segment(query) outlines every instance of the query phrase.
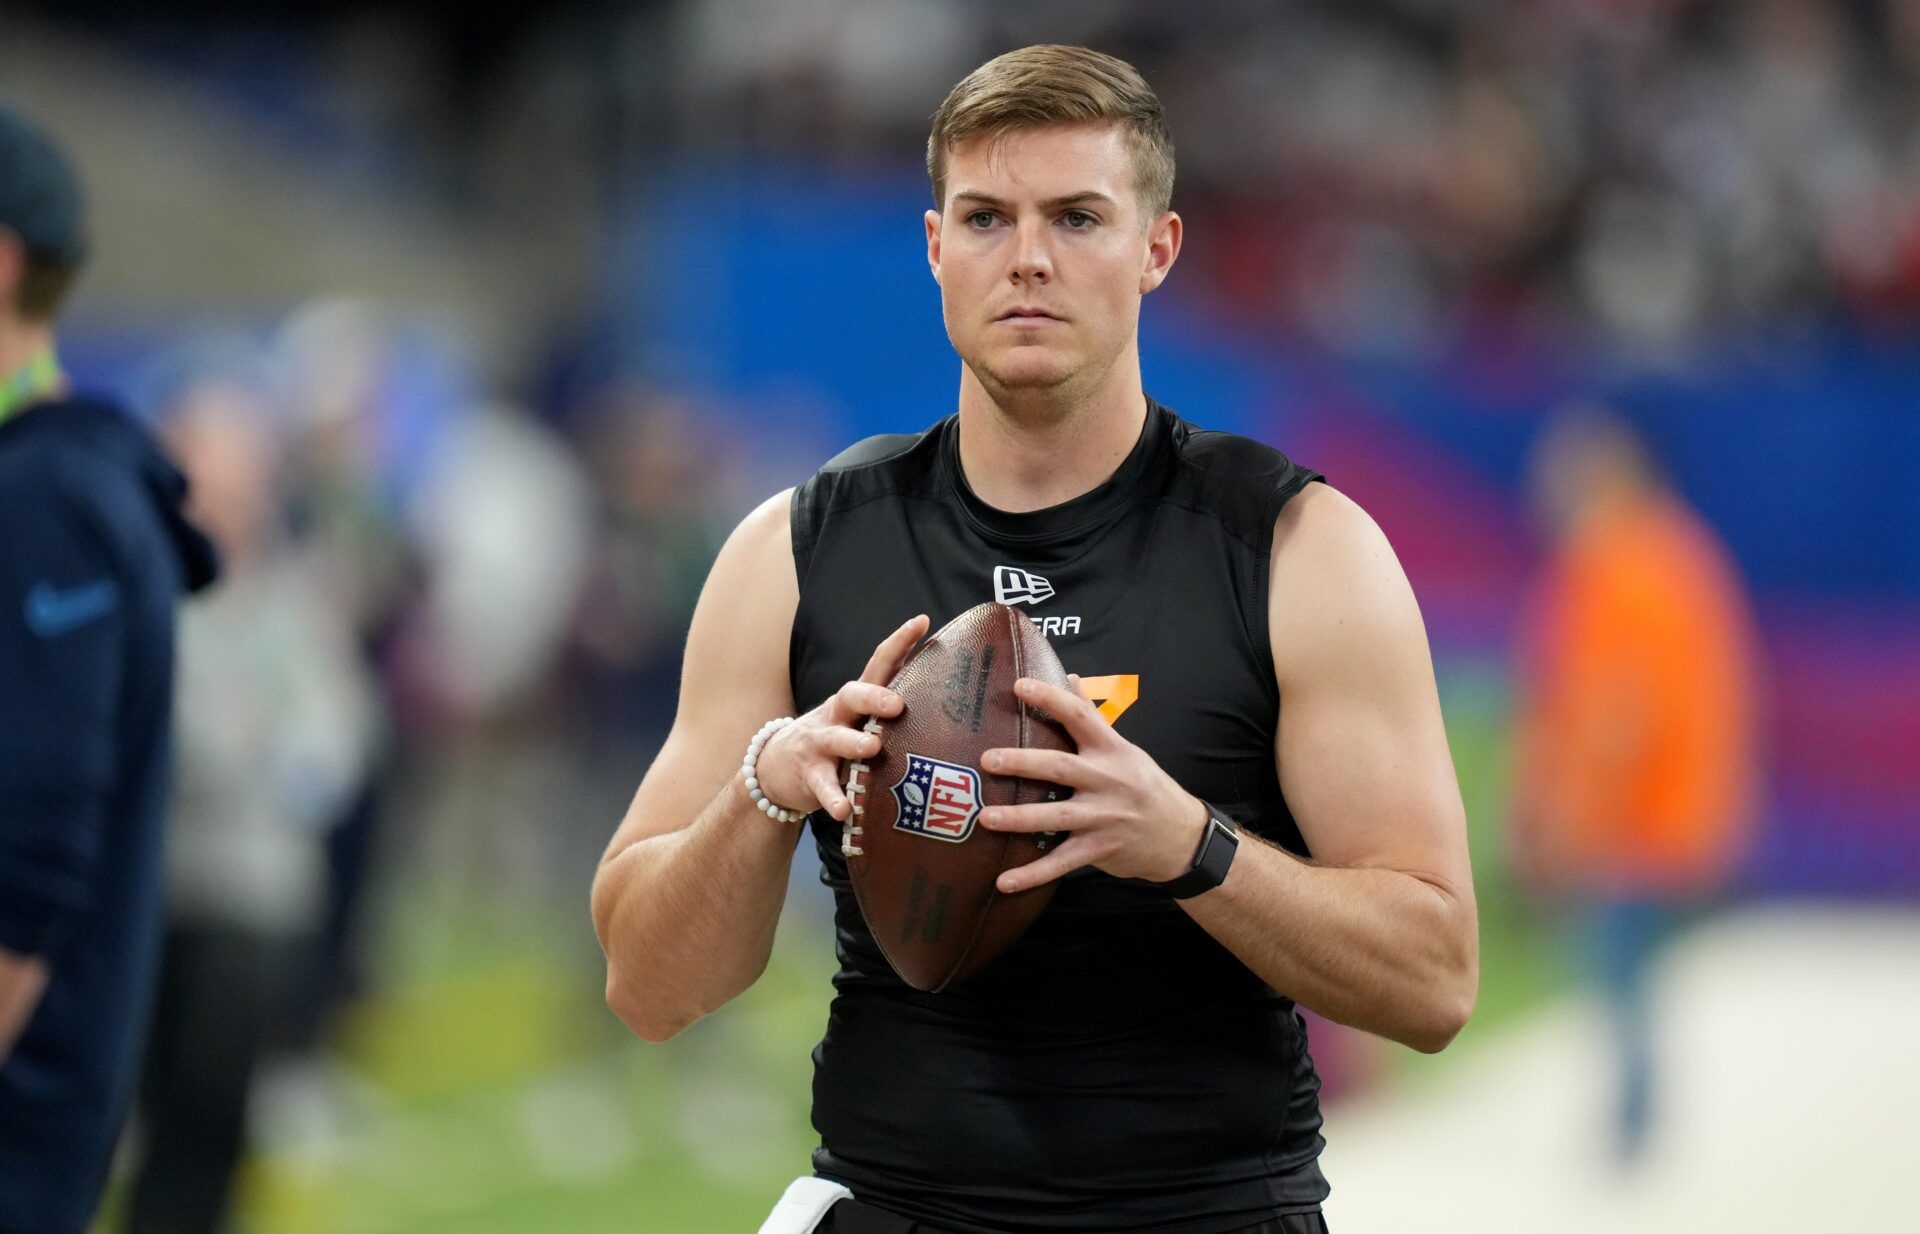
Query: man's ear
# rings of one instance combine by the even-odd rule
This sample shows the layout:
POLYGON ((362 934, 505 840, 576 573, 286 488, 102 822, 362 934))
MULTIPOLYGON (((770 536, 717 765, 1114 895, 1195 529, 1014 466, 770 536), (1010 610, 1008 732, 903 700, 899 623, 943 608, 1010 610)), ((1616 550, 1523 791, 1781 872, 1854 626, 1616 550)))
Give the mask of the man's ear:
POLYGON ((924 219, 927 241, 927 259, 934 279, 938 284, 940 277, 941 216, 939 212, 930 209, 925 212, 924 219))
POLYGON ((1166 278, 1178 256, 1183 238, 1183 223, 1179 215, 1172 211, 1164 211, 1149 225, 1146 258, 1140 282, 1140 293, 1144 295, 1156 289, 1166 278))

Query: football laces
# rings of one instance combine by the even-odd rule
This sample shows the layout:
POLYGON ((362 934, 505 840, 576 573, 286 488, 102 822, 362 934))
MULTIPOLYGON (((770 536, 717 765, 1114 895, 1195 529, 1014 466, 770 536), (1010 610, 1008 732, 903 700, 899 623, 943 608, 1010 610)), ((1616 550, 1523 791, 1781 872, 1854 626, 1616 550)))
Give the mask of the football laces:
MULTIPOLYGON (((862 760, 852 760, 849 765, 849 772, 845 790, 850 802, 850 814, 843 827, 841 852, 844 857, 864 856, 864 851, 856 842, 855 838, 863 834, 863 827, 859 824, 864 812, 863 798, 866 790, 865 777, 870 771, 869 765, 862 760)), ((865 732, 877 735, 883 733, 883 726, 877 717, 870 717, 862 728, 865 732)))

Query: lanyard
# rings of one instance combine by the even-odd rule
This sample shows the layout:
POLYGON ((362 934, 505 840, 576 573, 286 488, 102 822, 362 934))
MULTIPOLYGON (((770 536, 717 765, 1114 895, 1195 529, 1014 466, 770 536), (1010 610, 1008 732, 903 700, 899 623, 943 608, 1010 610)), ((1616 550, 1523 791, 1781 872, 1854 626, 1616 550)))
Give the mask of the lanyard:
POLYGON ((65 380, 54 352, 50 347, 37 355, 20 369, 0 381, 0 422, 6 421, 22 409, 56 392, 65 380))

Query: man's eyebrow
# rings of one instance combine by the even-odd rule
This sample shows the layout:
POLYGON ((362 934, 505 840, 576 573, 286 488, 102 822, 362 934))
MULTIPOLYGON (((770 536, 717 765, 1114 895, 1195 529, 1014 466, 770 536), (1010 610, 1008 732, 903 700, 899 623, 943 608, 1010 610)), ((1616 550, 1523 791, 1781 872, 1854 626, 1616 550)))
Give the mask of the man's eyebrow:
MULTIPOLYGON (((1111 208, 1117 204, 1112 198, 1101 192, 1089 190, 1078 193, 1051 199, 1040 204, 1044 210, 1056 210, 1085 205, 1103 205, 1111 208)), ((987 207, 1004 209, 1008 204, 990 195, 972 190, 961 190, 952 195, 955 202, 964 201, 987 207)))

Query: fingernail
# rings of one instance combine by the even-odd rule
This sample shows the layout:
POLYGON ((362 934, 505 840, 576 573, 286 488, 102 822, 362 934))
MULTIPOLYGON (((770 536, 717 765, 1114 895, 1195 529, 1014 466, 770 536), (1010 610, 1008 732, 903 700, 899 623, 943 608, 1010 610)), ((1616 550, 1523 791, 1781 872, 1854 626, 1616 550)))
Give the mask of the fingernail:
POLYGON ((1003 760, 1000 754, 996 752, 988 752, 983 757, 983 764, 987 769, 996 770, 1002 765, 1003 760))

